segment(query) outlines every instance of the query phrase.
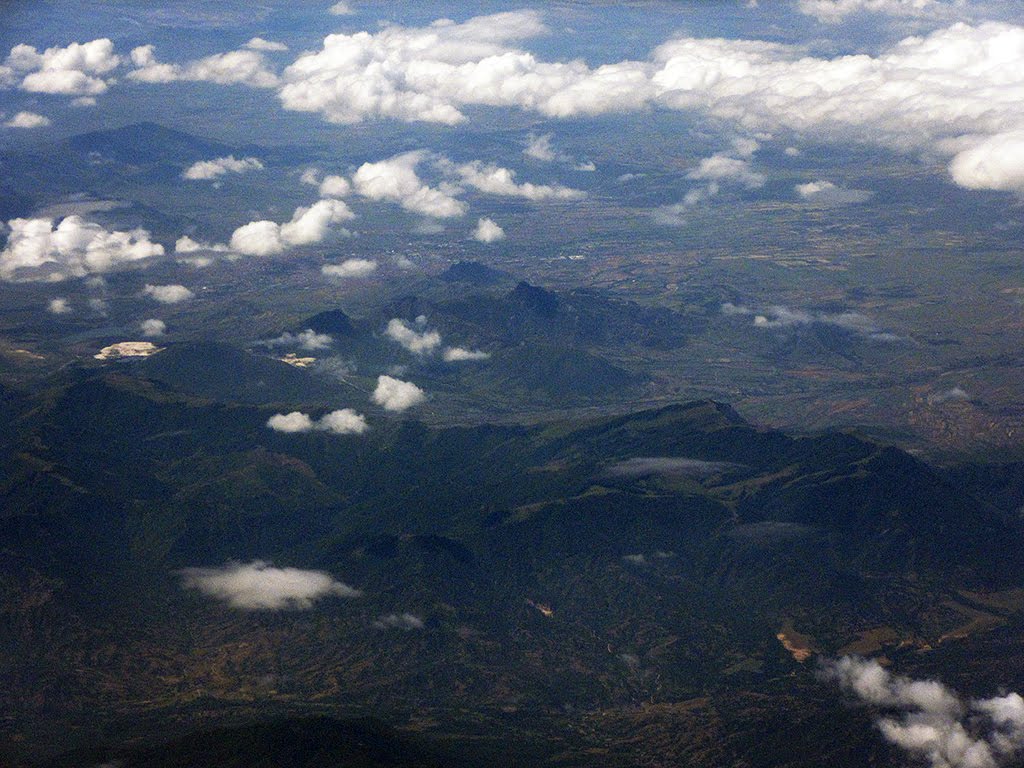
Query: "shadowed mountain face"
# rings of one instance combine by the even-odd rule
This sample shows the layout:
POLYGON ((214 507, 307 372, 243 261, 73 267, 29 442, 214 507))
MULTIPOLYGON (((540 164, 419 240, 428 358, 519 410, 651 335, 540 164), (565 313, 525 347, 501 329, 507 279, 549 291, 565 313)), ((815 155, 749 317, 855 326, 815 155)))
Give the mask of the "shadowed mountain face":
MULTIPOLYGON (((350 725, 293 720, 188 739, 164 750, 119 753, 119 733, 150 744, 208 723, 258 721, 274 715, 373 714, 427 740, 443 764, 634 765, 662 754, 694 765, 717 765, 757 751, 742 740, 797 707, 786 764, 814 765, 821 755, 817 739, 835 720, 852 734, 837 764, 860 764, 874 748, 872 733, 799 658, 855 648, 884 651, 909 666, 954 657, 956 643, 991 643, 1019 632, 1020 522, 977 498, 978 475, 969 491, 906 454, 839 433, 798 438, 753 427, 726 405, 703 400, 583 423, 435 428, 371 413, 373 428, 364 435, 278 434, 264 426, 276 409, 195 399, 128 366, 121 373, 73 371, 38 395, 8 397, 1 448, 10 458, 2 486, 0 593, 4 732, 22 758, 92 742, 103 724, 115 751, 131 765, 212 765, 249 741, 293 765, 429 765, 434 757, 386 734, 347 741, 350 725), (183 586, 182 569, 256 560, 327 573, 361 592, 357 597, 326 597, 305 610, 243 610, 183 586), (637 746, 636 728, 650 736, 637 746)), ((777 765, 778 744, 748 764, 777 765)))

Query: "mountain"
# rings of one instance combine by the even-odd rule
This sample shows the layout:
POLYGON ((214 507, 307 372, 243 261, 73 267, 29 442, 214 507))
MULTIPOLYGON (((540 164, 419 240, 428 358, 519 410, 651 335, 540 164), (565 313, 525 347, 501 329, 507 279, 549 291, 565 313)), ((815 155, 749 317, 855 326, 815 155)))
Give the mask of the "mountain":
POLYGON ((118 370, 67 370, 33 395, 10 398, 0 445, 10 459, 0 487, 0 614, 0 707, 11 716, 0 724, 12 757, 34 757, 95 743, 98 728, 113 736, 102 757, 147 765, 208 765, 248 743, 301 765, 388 753, 453 764, 550 765, 722 764, 819 765, 823 735, 838 729, 851 738, 833 753, 841 766, 879 759, 863 713, 847 711, 805 658, 859 650, 957 681, 963 647, 1000 665, 990 671, 1011 685, 1024 664, 988 649, 1022 638, 1020 521, 979 497, 980 475, 969 486, 901 451, 838 432, 798 437, 751 425, 726 404, 700 400, 618 416, 534 424, 434 427, 368 410, 371 429, 363 435, 279 434, 264 426, 276 407, 196 396, 140 376, 138 363, 118 370), (360 591, 358 596, 326 598, 305 611, 244 611, 183 587, 181 569, 255 560, 324 572, 360 591), (303 718, 368 716, 430 742, 427 752, 384 734, 381 753, 337 750, 348 727, 303 718), (757 751, 765 722, 776 722, 788 738, 757 751), (150 745, 201 730, 163 750, 150 745))
POLYGON ((121 127, 79 134, 68 139, 67 145, 73 152, 83 155, 95 154, 105 159, 132 165, 145 165, 159 163, 180 165, 227 155, 238 150, 221 143, 205 139, 150 122, 142 122, 121 127))

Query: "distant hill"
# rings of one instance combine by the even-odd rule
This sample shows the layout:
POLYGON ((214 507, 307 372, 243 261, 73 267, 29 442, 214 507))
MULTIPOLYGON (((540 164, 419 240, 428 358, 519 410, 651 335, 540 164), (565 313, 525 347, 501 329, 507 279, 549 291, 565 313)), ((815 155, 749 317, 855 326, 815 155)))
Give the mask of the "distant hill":
POLYGON ((222 143, 205 139, 151 122, 143 122, 118 128, 91 132, 71 137, 67 143, 72 150, 82 154, 97 153, 105 158, 133 165, 160 163, 182 164, 224 156, 236 150, 222 143))

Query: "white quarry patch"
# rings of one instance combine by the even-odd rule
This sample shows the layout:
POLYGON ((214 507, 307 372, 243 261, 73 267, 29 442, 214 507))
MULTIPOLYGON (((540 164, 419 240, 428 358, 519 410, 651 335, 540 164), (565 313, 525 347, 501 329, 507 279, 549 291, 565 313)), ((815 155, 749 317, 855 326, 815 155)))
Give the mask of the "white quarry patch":
POLYGON ((149 341, 126 341, 116 343, 103 348, 93 358, 100 360, 114 360, 124 358, 148 357, 164 350, 149 341))
POLYGON ((298 368, 311 368, 316 362, 317 358, 313 357, 300 357, 293 353, 289 353, 284 356, 275 359, 298 368))

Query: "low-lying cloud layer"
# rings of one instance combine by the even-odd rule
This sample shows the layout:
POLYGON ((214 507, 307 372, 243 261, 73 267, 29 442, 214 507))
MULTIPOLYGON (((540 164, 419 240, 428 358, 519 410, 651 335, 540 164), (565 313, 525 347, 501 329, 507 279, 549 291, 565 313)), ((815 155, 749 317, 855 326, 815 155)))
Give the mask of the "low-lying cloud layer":
POLYGON ((722 313, 727 316, 751 317, 753 326, 759 328, 768 330, 779 329, 788 329, 817 324, 832 326, 875 341, 889 342, 899 341, 899 337, 892 333, 882 330, 868 317, 858 312, 852 311, 834 313, 822 312, 813 313, 780 305, 771 305, 755 309, 727 302, 721 306, 722 313))
MULTIPOLYGON (((789 133, 834 144, 864 143, 949 160, 952 180, 967 188, 1024 192, 1024 102, 1018 96, 1024 85, 1024 26, 999 22, 953 23, 923 36, 910 37, 877 52, 827 56, 809 54, 806 47, 751 39, 676 37, 655 48, 647 58, 590 66, 582 60, 548 61, 516 45, 548 32, 539 11, 523 10, 475 17, 459 24, 445 19, 420 28, 385 25, 377 30, 327 35, 320 49, 303 53, 278 74, 264 58, 265 45, 252 46, 183 63, 162 63, 149 44, 132 49, 127 79, 140 83, 197 81, 275 89, 284 109, 318 113, 330 122, 351 123, 383 118, 453 125, 467 120, 464 108, 485 106, 521 109, 556 119, 659 107, 703 114, 746 136, 789 133)), ((39 51, 26 45, 15 46, 0 69, 0 86, 89 98, 105 91, 114 79, 108 76, 125 62, 106 38, 39 51)), ((963 4, 938 0, 800 0, 799 9, 828 22, 862 10, 943 20, 965 15, 963 4)), ((422 188, 407 171, 399 186, 375 181, 373 167, 365 169, 362 183, 380 199, 397 198, 410 209, 441 217, 461 215, 459 204, 441 188, 422 188)), ((467 170, 467 179, 524 196, 545 194, 480 168, 467 170)), ((553 152, 543 139, 534 142, 532 157, 547 158, 553 152)), ((735 157, 719 164, 735 167, 735 157)))
POLYGON ((679 457, 666 457, 635 457, 614 464, 606 469, 605 474, 611 477, 643 477, 653 475, 676 477, 701 477, 718 474, 736 468, 736 464, 679 457))
POLYGON ((939 681, 913 680, 892 674, 872 660, 845 657, 827 665, 823 674, 868 704, 887 710, 888 714, 878 717, 877 724, 884 738, 916 759, 925 760, 934 768, 996 768, 1018 758, 1024 743, 1024 698, 1015 693, 988 699, 965 701, 939 681))

